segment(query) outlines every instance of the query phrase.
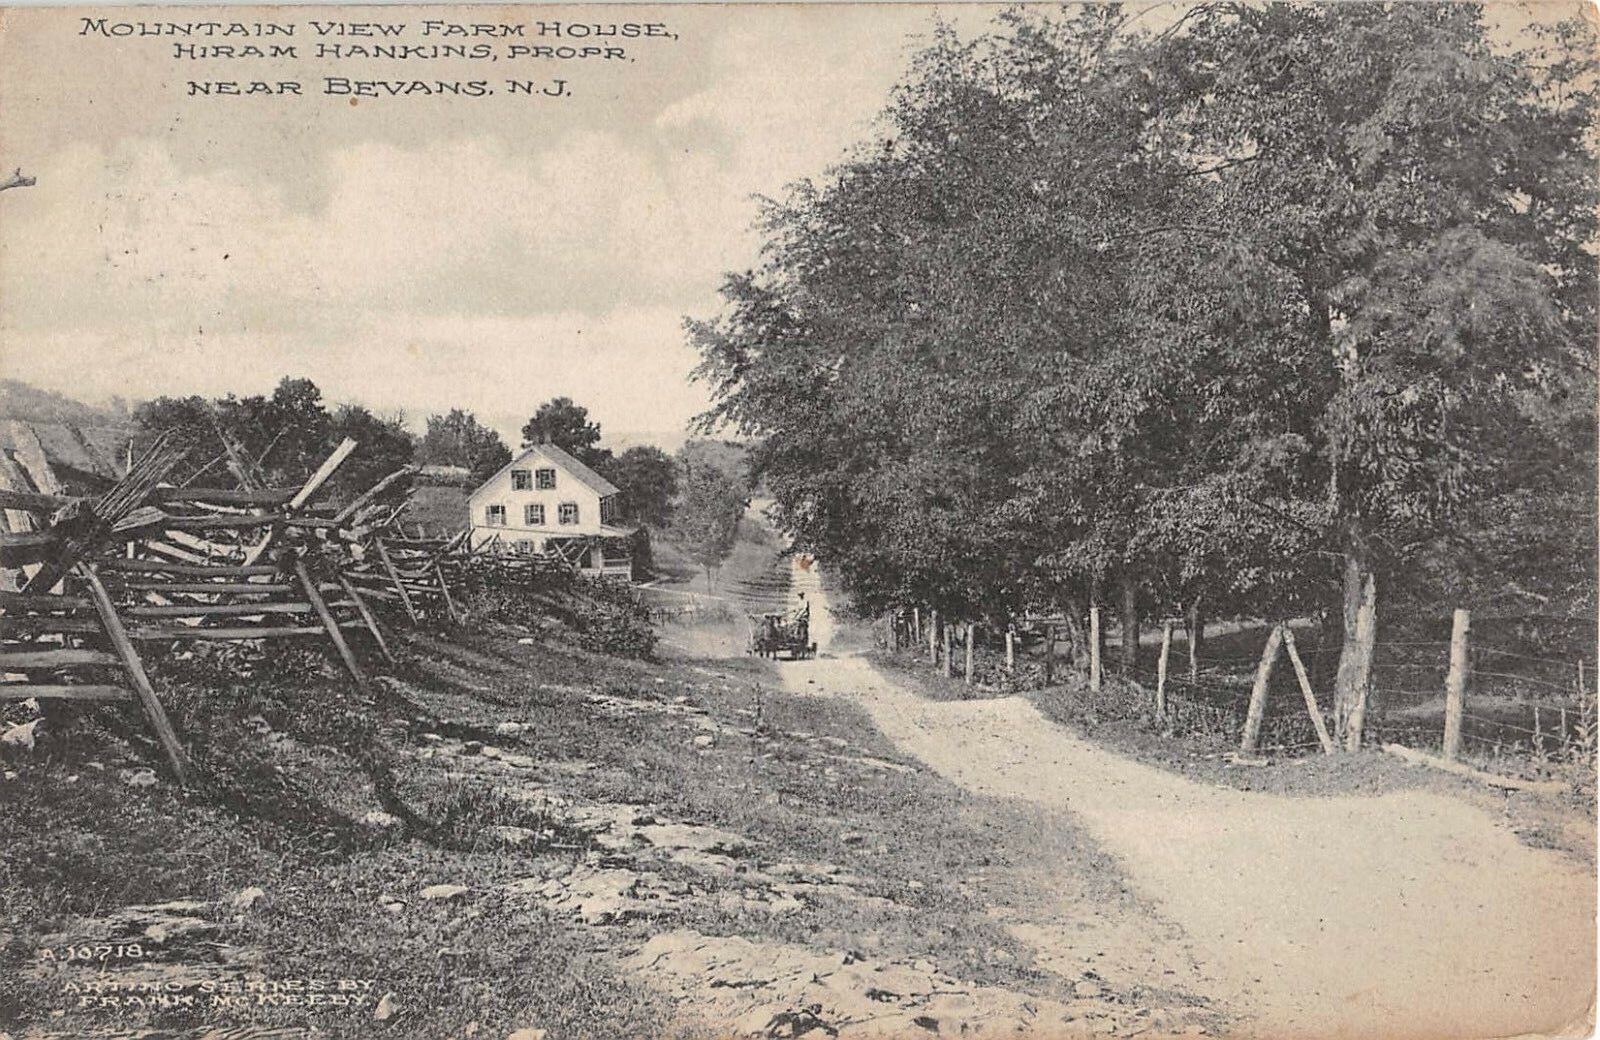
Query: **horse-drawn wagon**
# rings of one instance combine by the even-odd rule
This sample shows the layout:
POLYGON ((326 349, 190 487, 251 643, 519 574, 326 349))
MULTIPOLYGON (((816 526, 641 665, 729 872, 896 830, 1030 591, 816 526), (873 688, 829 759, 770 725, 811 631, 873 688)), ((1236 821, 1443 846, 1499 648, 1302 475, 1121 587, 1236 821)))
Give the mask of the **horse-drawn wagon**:
POLYGON ((786 652, 792 660, 815 656, 817 647, 809 638, 809 612, 800 614, 770 613, 750 616, 750 632, 748 652, 762 657, 775 658, 786 652))

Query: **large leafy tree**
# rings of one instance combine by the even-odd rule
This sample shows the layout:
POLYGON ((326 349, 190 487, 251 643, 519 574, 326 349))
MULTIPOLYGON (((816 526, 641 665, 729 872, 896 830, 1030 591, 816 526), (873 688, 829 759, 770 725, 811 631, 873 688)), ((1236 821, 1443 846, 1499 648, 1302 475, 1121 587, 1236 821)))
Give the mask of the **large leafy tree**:
POLYGON ((967 43, 942 32, 891 101, 880 136, 821 184, 802 184, 767 213, 764 266, 726 281, 724 314, 688 325, 717 402, 706 419, 763 439, 754 457, 797 544, 831 560, 863 609, 915 602, 965 616, 1084 601, 1120 585, 1126 625, 1137 623, 1138 600, 1283 614, 1330 606, 1345 620, 1336 714, 1348 745, 1359 744, 1377 615, 1377 590, 1430 548, 1461 533, 1488 494, 1519 518, 1520 459, 1564 444, 1592 456, 1593 425, 1558 419, 1557 401, 1589 399, 1594 336, 1592 98, 1581 78, 1590 35, 1571 25, 1551 30, 1542 48, 1493 48, 1477 8, 1467 4, 1215 5, 1199 5, 1158 36, 1139 32, 1116 6, 1087 8, 1062 19, 1009 14, 996 32, 967 43))
POLYGON ((1219 216, 1243 251, 1271 269, 1303 317, 1285 338, 1299 346, 1278 359, 1278 371, 1315 423, 1299 466, 1319 488, 1300 502, 1313 510, 1342 559, 1344 641, 1335 693, 1337 721, 1349 747, 1359 745, 1376 632, 1379 585, 1428 539, 1459 528, 1477 498, 1518 477, 1518 459, 1551 444, 1539 401, 1591 382, 1594 327, 1594 159, 1586 145, 1594 99, 1566 54, 1580 41, 1570 25, 1548 33, 1549 46, 1508 52, 1492 47, 1478 5, 1416 3, 1208 8, 1168 51, 1174 132, 1184 133, 1197 157, 1224 157, 1218 177, 1219 216))
POLYGON ((589 419, 588 409, 561 395, 542 404, 522 429, 523 447, 539 443, 551 443, 565 450, 587 465, 603 471, 612 459, 612 452, 598 447, 601 436, 600 426, 589 419))
MULTIPOLYGON (((790 527, 804 546, 835 561, 865 609, 913 601, 966 617, 1084 600, 1109 576, 1127 585, 1139 579, 1140 488, 1172 467, 1170 381, 1180 378, 1196 336, 1161 328, 1138 305, 1202 266, 1178 251, 1148 247, 1145 227, 1204 202, 1172 157, 1140 163, 1148 88, 1137 53, 1112 48, 1123 23, 1115 8, 1089 8, 1062 24, 1013 18, 1002 37, 965 45, 946 33, 919 61, 916 76, 897 94, 883 143, 866 149, 825 188, 803 185, 767 216, 771 240, 765 269, 727 282, 728 311, 720 320, 690 325, 719 401, 711 417, 766 438, 756 457, 790 527)), ((1196 312, 1211 302, 1197 289, 1186 299, 1196 312)))
POLYGON ((609 465, 604 475, 621 490, 627 514, 646 525, 657 528, 665 526, 671 517, 673 500, 678 488, 678 466, 671 456, 655 446, 641 445, 626 449, 609 465))
POLYGON ((448 413, 429 415, 424 434, 418 446, 418 459, 425 464, 462 466, 469 470, 474 481, 480 483, 511 461, 512 455, 497 432, 483 425, 472 412, 452 408, 448 413))

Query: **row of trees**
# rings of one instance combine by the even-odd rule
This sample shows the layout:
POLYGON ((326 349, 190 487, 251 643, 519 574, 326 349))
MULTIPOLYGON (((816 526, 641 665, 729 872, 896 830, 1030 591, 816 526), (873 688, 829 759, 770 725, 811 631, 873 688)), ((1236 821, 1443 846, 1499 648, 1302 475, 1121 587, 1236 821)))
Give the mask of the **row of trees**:
MULTIPOLYGON (((159 398, 139 404, 131 414, 136 427, 147 435, 170 430, 193 448, 176 479, 187 481, 227 473, 230 465, 222 437, 228 438, 271 485, 290 486, 302 482, 346 436, 362 446, 338 471, 329 488, 336 493, 357 493, 411 462, 468 468, 473 482, 482 481, 512 460, 512 454, 496 432, 480 423, 472 412, 456 409, 428 417, 425 433, 418 439, 406 430, 403 416, 380 417, 361 405, 344 404, 328 409, 317 386, 306 378, 284 378, 270 395, 208 399, 197 396, 159 398)), ((677 489, 678 463, 656 446, 636 446, 616 455, 598 447, 600 428, 588 420, 586 410, 561 396, 541 406, 523 430, 526 443, 547 440, 563 447, 617 485, 623 494, 628 515, 655 528, 667 523, 677 489)))
POLYGON ((271 395, 229 396, 209 401, 199 396, 157 398, 138 405, 131 414, 136 427, 147 436, 171 430, 190 450, 174 480, 204 484, 204 477, 224 478, 237 462, 224 451, 224 437, 232 443, 246 463, 256 467, 269 486, 294 486, 302 483, 345 437, 356 439, 362 449, 341 466, 327 486, 335 493, 356 494, 412 461, 415 443, 399 417, 379 417, 361 405, 343 404, 330 410, 323 401, 320 389, 308 378, 283 378, 271 395))
POLYGON ((1481 582, 1592 602, 1595 306, 1592 30, 1579 22, 1521 27, 1513 47, 1492 43, 1480 6, 1463 3, 1264 5, 1201 3, 1158 32, 1115 5, 1087 5, 1066 16, 1012 13, 973 41, 942 30, 895 93, 876 137, 821 183, 803 183, 766 209, 764 266, 726 280, 722 315, 687 323, 716 402, 702 421, 761 439, 756 459, 795 546, 830 561, 863 612, 919 603, 956 618, 1000 619, 1115 600, 1130 632, 1142 611, 1336 617, 1344 636, 1335 692, 1336 723, 1347 746, 1358 746, 1382 595, 1431 602, 1481 582))
MULTIPOLYGON (((215 399, 162 397, 139 405, 133 412, 134 423, 146 434, 172 430, 193 448, 177 478, 185 482, 227 472, 231 462, 223 448, 224 435, 269 484, 287 486, 302 483, 343 438, 352 437, 363 446, 340 469, 329 486, 335 494, 355 495, 408 463, 468 468, 471 482, 481 482, 510 462, 513 455, 496 432, 482 424, 471 412, 458 409, 430 416, 420 439, 406 432, 402 417, 378 417, 359 404, 326 408, 319 389, 308 379, 285 378, 271 395, 215 399)), ((740 518, 752 488, 740 448, 708 441, 688 441, 675 458, 655 446, 633 446, 617 454, 600 447, 601 429, 571 398, 558 397, 542 405, 523 428, 524 443, 553 442, 607 478, 622 491, 625 514, 649 528, 665 531, 710 577, 734 548, 740 518)))

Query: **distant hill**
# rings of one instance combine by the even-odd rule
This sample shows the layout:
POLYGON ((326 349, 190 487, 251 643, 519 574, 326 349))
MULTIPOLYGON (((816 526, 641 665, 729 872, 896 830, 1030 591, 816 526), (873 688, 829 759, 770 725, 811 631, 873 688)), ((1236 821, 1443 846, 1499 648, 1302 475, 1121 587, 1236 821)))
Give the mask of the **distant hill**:
POLYGON ((25 461, 41 452, 56 477, 71 494, 88 494, 121 477, 134 427, 124 402, 110 408, 89 405, 53 391, 43 390, 17 380, 0 380, 0 448, 10 457, 25 461))
POLYGON ((684 430, 668 430, 650 431, 625 431, 614 434, 608 430, 603 432, 600 446, 619 454, 631 447, 640 446, 655 446, 669 454, 677 452, 691 436, 684 430))
POLYGON ((0 379, 0 419, 14 419, 32 422, 56 423, 92 427, 130 427, 132 422, 128 404, 120 400, 110 407, 93 406, 53 391, 41 389, 21 381, 12 379, 0 379))

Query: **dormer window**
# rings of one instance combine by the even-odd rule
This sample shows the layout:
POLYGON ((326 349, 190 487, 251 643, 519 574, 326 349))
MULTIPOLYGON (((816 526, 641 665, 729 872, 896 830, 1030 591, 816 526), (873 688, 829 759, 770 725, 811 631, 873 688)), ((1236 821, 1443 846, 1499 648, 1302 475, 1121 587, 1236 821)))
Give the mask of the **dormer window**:
POLYGON ((513 490, 520 491, 532 490, 533 485, 532 471, 523 469, 516 469, 511 471, 513 490))
POLYGON ((556 486, 556 470, 553 468, 540 468, 535 471, 537 489, 543 490, 554 489, 556 486))

